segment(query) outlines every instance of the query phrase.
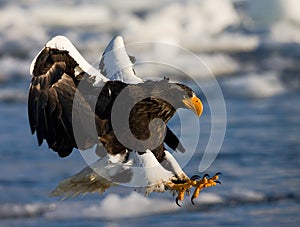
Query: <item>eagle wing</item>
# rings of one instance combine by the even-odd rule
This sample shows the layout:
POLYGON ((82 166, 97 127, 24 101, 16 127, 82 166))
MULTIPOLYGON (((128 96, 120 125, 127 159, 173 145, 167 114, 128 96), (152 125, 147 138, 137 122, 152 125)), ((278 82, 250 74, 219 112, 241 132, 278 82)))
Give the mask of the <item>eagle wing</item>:
POLYGON ((75 143, 72 120, 76 120, 77 126, 84 125, 86 129, 86 119, 93 119, 93 122, 88 122, 95 124, 94 120, 96 117, 96 124, 101 124, 88 104, 80 94, 75 96, 78 84, 83 78, 91 79, 98 84, 107 82, 107 79, 91 66, 85 60, 67 38, 62 36, 58 36, 50 40, 33 61, 30 68, 32 78, 30 86, 28 101, 28 109, 29 121, 32 134, 36 133, 39 145, 41 145, 44 139, 47 141, 49 147, 58 153, 60 157, 64 157, 70 154, 74 148, 86 149, 97 142, 97 134, 93 135, 87 131, 82 133, 75 143), (80 105, 72 105, 76 102, 80 103, 80 105), (81 114, 75 114, 79 112, 80 110, 81 114))
POLYGON ((104 52, 100 61, 99 68, 101 73, 111 80, 119 80, 128 84, 134 84, 143 82, 142 78, 137 77, 133 68, 133 64, 135 63, 135 57, 128 55, 124 44, 123 38, 120 36, 115 36, 110 42, 107 46, 104 52))

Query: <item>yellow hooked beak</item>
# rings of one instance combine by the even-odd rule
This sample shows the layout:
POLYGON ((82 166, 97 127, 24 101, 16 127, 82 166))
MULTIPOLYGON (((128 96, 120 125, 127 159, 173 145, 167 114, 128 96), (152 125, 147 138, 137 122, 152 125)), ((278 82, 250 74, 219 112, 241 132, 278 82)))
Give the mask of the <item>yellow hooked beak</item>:
POLYGON ((194 96, 190 98, 188 98, 183 100, 183 102, 187 108, 191 109, 198 117, 200 117, 203 111, 203 105, 201 101, 198 97, 194 96))

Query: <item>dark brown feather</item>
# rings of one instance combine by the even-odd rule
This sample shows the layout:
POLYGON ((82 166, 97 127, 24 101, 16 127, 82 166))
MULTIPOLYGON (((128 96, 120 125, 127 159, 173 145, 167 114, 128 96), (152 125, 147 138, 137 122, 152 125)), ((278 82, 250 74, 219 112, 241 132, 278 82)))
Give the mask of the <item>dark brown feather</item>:
MULTIPOLYGON (((68 52, 45 47, 36 60, 33 72, 33 75, 29 91, 28 104, 28 111, 30 127, 32 133, 36 133, 39 145, 41 145, 44 139, 47 141, 49 147, 58 153, 60 157, 64 157, 70 154, 74 148, 86 149, 98 143, 98 135, 91 135, 88 130, 82 132, 80 139, 75 141, 73 130, 73 120, 76 121, 76 127, 85 128, 87 123, 86 121, 79 119, 81 115, 75 113, 75 120, 72 114, 83 110, 83 119, 91 119, 94 124, 95 114, 91 109, 89 104, 85 101, 83 97, 80 98, 80 105, 73 105, 74 97, 77 90, 78 81, 74 74, 74 70, 78 65, 73 58, 69 56, 68 52)), ((101 132, 101 127, 105 127, 105 124, 99 123, 99 118, 95 118, 101 132)))

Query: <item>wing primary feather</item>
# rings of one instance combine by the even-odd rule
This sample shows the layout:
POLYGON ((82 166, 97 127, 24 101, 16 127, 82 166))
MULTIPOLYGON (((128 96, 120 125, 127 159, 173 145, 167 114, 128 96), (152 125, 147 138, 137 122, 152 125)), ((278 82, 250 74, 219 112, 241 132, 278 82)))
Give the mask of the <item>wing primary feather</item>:
POLYGON ((33 133, 34 135, 35 130, 34 123, 35 122, 34 118, 34 114, 33 112, 35 108, 34 103, 34 97, 32 97, 32 86, 30 86, 30 89, 28 99, 28 111, 29 123, 32 135, 33 133))

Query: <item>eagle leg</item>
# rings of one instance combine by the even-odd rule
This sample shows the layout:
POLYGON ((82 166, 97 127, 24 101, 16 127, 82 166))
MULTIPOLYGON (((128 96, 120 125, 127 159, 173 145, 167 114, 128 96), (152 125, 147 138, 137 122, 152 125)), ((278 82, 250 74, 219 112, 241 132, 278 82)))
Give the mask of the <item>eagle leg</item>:
POLYGON ((210 179, 208 174, 206 174, 198 181, 196 181, 196 184, 192 186, 195 187, 194 193, 193 194, 191 198, 191 202, 194 206, 194 199, 198 198, 200 192, 203 188, 215 186, 218 184, 222 184, 220 183, 222 182, 218 181, 219 177, 219 175, 223 175, 219 172, 212 177, 210 179))

